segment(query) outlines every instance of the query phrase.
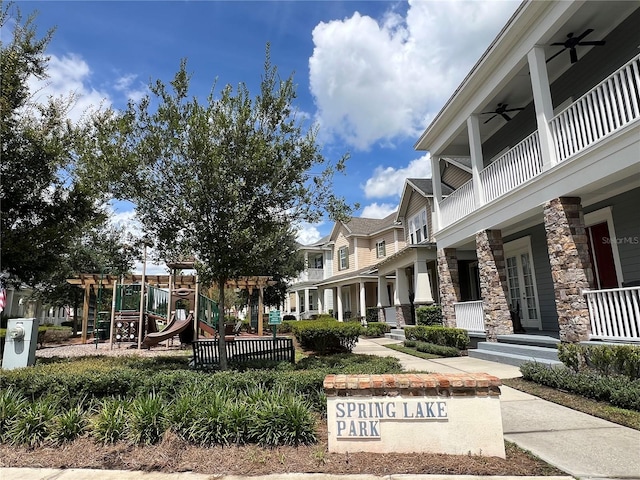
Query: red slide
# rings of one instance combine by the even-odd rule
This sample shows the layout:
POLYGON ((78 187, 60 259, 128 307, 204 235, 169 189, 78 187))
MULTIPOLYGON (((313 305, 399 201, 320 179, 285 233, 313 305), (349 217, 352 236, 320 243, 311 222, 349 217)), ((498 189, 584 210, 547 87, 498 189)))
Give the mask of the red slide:
POLYGON ((147 348, 156 345, 162 341, 171 338, 180 333, 190 326, 193 321, 193 315, 189 314, 185 320, 176 320, 174 314, 169 324, 161 331, 147 334, 143 340, 142 346, 147 348))

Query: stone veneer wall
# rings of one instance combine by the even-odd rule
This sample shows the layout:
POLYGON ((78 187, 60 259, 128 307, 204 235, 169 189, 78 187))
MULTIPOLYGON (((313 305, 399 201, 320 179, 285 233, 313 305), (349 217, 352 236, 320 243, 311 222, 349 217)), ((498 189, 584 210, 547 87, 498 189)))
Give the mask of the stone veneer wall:
POLYGON ((411 324, 411 305, 401 305, 396 307, 396 320, 398 327, 400 327, 411 324))
POLYGON ((580 197, 560 197, 546 203, 544 207, 544 215, 549 257, 554 288, 560 335, 560 340, 564 342, 577 342, 589 339, 589 315, 586 300, 582 293, 583 289, 588 289, 593 282, 593 273, 588 248, 588 239, 584 225, 584 221, 580 197))
POLYGON ((450 327, 456 327, 456 322, 454 304, 460 301, 460 291, 458 265, 456 253, 456 249, 439 249, 437 253, 438 271, 443 320, 444 325, 450 327))
POLYGON ((484 315, 486 337, 487 341, 496 342, 499 334, 513 334, 513 326, 509 309, 506 276, 506 269, 502 236, 500 230, 486 230, 476 234, 476 244, 480 277, 480 284, 484 315))

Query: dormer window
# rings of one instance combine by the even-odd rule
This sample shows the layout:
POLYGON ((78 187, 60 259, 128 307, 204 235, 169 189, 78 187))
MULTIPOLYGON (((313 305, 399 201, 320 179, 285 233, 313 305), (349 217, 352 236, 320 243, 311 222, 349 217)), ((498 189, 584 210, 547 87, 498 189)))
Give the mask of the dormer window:
POLYGON ((408 223, 409 235, 409 242, 412 244, 416 244, 421 243, 428 240, 427 217, 426 208, 417 214, 410 218, 408 223))

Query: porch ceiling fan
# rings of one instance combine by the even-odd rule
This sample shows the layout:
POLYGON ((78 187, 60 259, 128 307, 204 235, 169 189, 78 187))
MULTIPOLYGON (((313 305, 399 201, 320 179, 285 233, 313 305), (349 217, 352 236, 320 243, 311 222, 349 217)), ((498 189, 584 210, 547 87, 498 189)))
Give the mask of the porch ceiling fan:
POLYGON ((508 104, 504 103, 499 103, 494 111, 485 112, 481 112, 481 114, 495 114, 483 123, 486 124, 494 118, 498 116, 502 116, 506 121, 510 121, 511 117, 506 112, 512 112, 524 110, 524 107, 521 107, 508 109, 508 104))
POLYGON ((550 57, 546 62, 547 63, 559 55, 566 50, 569 49, 570 54, 571 64, 577 63, 578 59, 576 48, 578 46, 601 46, 605 44, 605 40, 583 41, 585 37, 595 30, 592 29, 588 29, 580 35, 575 38, 573 32, 567 34, 567 39, 563 42, 556 42, 551 44, 551 46, 563 46, 564 48, 550 57))

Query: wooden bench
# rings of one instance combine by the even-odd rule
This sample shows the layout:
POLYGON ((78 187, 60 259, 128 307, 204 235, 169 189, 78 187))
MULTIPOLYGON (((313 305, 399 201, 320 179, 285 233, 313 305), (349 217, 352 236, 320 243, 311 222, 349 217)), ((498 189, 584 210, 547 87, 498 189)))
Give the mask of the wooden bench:
MULTIPOLYGON (((295 363, 295 352, 293 339, 279 337, 275 339, 271 338, 243 339, 232 336, 235 340, 230 342, 225 338, 225 345, 227 357, 229 364, 245 364, 250 362, 263 360, 295 363)), ((202 339, 192 342, 193 354, 193 368, 198 369, 217 368, 219 361, 217 339, 202 339)))

